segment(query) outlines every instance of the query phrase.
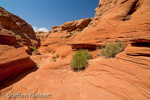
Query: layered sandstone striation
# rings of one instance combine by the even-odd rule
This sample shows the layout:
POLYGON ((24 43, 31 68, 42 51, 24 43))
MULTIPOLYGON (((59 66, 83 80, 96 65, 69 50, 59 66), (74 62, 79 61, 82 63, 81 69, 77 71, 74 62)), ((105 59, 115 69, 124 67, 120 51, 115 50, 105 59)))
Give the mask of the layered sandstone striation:
MULTIPOLYGON (((51 31, 50 31, 48 36, 47 37, 46 41, 41 44, 43 45, 47 44, 48 41, 53 41, 54 39, 54 44, 56 41, 59 42, 61 41, 62 42, 66 40, 66 41, 68 40, 62 38, 67 38, 67 39, 71 37, 71 36, 73 37, 77 34, 81 32, 84 28, 88 26, 88 25, 92 20, 92 18, 86 18, 82 19, 74 21, 70 21, 65 23, 60 26, 53 26, 51 31)), ((50 45, 52 42, 49 42, 50 45)))
POLYGON ((150 60, 150 56, 149 58, 150 54, 150 38, 148 39, 147 37, 146 41, 144 38, 142 42, 141 39, 143 38, 138 38, 134 40, 132 40, 132 43, 127 46, 124 52, 117 55, 116 58, 122 60, 126 61, 126 62, 130 61, 128 62, 132 62, 136 65, 138 65, 144 68, 149 69, 150 67, 150 62, 149 64, 150 60))
MULTIPOLYGON (((50 51, 49 49, 58 49, 53 47, 55 47, 68 45, 69 42, 73 40, 76 36, 78 34, 85 28, 89 25, 88 24, 92 21, 92 18, 85 18, 83 19, 82 19, 74 21, 70 21, 65 23, 60 26, 53 26, 51 31, 47 32, 49 33, 44 33, 46 36, 41 35, 43 34, 37 36, 40 36, 41 43, 41 47, 40 50, 45 52, 49 52, 50 51), (41 37, 43 36, 43 38, 41 37), (55 46, 52 46, 53 45, 55 46)), ((54 53, 56 52, 51 52, 54 53)), ((51 50, 53 51, 55 50, 51 50)))
MULTIPOLYGON (((25 76, 22 74, 12 80, 8 80, 0 83, 0 99, 10 100, 8 97, 4 98, 1 96, 4 92, 6 94, 10 92, 14 94, 20 92, 23 94, 27 94, 31 93, 38 94, 51 94, 51 100, 117 100, 149 100, 150 98, 150 41, 150 21, 149 16, 150 0, 100 0, 97 8, 96 9, 95 17, 92 19, 88 18, 86 23, 85 19, 75 21, 67 22, 60 26, 53 26, 51 31, 47 33, 41 32, 37 32, 37 36, 39 36, 42 41, 41 46, 39 50, 42 55, 32 55, 30 58, 37 63, 39 69, 34 72, 29 74, 25 77, 18 81, 18 78, 25 76), (88 65, 84 71, 77 72, 73 72, 70 68, 70 61, 73 55, 77 49, 88 49, 93 51, 92 53, 95 59, 89 60, 88 65), (121 41, 127 45, 126 49, 122 52, 118 54, 113 58, 106 59, 102 57, 100 52, 99 47, 104 46, 108 43, 116 42, 121 41), (51 58, 56 58, 55 63, 51 58), (59 57, 56 56, 59 54, 59 57)), ((0 80, 2 80, 7 77, 7 71, 13 75, 24 70, 28 69, 32 65, 34 65, 25 51, 23 47, 26 43, 24 39, 24 43, 21 43, 21 40, 15 38, 9 35, 0 35, 3 39, 0 46, 0 52, 2 51, 0 58, 0 65, 3 70, 0 80), (3 66, 10 65, 14 67, 6 67, 6 71, 3 66), (19 67, 20 64, 24 67, 19 67), (12 68, 13 72, 9 69, 12 68)), ((27 98, 27 100, 35 100, 38 98, 32 98, 27 98)), ((0 32, 6 32, 9 30, 4 30, 0 32)), ((39 98, 41 100, 45 100, 45 98, 39 98)))
POLYGON ((65 44, 71 45, 72 48, 79 49, 86 49, 93 50, 102 46, 104 46, 108 43, 120 41, 124 43, 123 44, 127 45, 132 42, 131 41, 132 39, 140 37, 145 38, 150 37, 149 22, 150 22, 149 17, 149 6, 150 2, 147 0, 100 0, 98 6, 95 10, 96 12, 94 18, 89 19, 89 18, 82 19, 80 20, 67 22, 63 24, 60 26, 53 26, 51 31, 50 31, 48 36, 46 38, 42 43, 42 47, 43 49, 53 44, 62 45, 67 45, 65 44))
POLYGON ((131 40, 138 37, 144 37, 142 38, 148 37, 150 36, 149 31, 150 33, 149 22, 150 24, 149 13, 149 7, 150 1, 146 0, 104 0, 100 0, 99 3, 99 7, 97 8, 96 9, 95 17, 94 18, 88 26, 79 34, 78 34, 72 42, 72 46, 77 47, 75 48, 86 48, 84 47, 90 44, 91 45, 103 46, 107 43, 119 41, 121 41, 125 44, 131 43, 130 40, 131 40))
POLYGON ((60 26, 62 30, 67 30, 65 31, 70 32, 74 30, 81 31, 87 26, 88 26, 88 24, 93 20, 90 18, 86 18, 82 19, 79 19, 81 20, 67 22, 60 26))
POLYGON ((35 46, 36 48, 39 44, 36 39, 35 34, 31 26, 28 24, 23 20, 17 16, 10 13, 0 7, 0 73, 0 82, 3 81, 4 81, 18 75, 19 74, 27 71, 33 68, 35 64, 29 57, 30 57, 31 51, 30 46, 35 46))
POLYGON ((45 40, 50 33, 50 32, 36 31, 38 32, 35 32, 37 39, 39 39, 42 44, 43 40, 44 42, 45 40))
MULTIPOLYGON (((140 45, 141 49, 145 50, 145 47, 150 48, 149 42, 149 38, 148 40, 144 40, 145 46, 144 45, 142 49, 141 42, 134 42, 132 41, 134 41, 139 40, 137 41, 142 41, 142 38, 131 41, 133 42, 125 49, 125 51, 117 55, 116 58, 112 58, 108 59, 101 58, 90 60, 89 59, 89 64, 88 66, 84 71, 80 72, 74 72, 70 70, 69 66, 70 60, 72 57, 72 53, 69 53, 67 57, 63 59, 59 58, 57 58, 56 62, 51 61, 50 62, 48 58, 45 59, 47 59, 45 63, 43 63, 43 61, 38 65, 39 69, 35 72, 28 75, 24 78, 18 82, 8 87, 1 90, 0 94, 5 93, 9 93, 11 90, 11 93, 16 93, 16 91, 21 91, 22 95, 27 93, 32 92, 36 94, 47 94, 51 93, 51 99, 54 100, 62 100, 62 98, 66 100, 71 100, 69 99, 76 100, 112 100, 132 100, 141 99, 146 100, 150 99, 150 82, 149 77, 150 79, 150 72, 149 74, 150 68, 150 61, 149 57, 145 51, 145 55, 138 55, 141 50, 137 49, 136 48, 136 53, 135 55, 127 54, 128 50, 130 50, 134 49, 134 47, 139 47, 140 45), (136 46, 135 45, 133 46, 132 44, 136 44, 136 46), (132 47, 129 46, 132 45, 132 47), (31 87, 33 88, 28 88, 31 87)), ((40 56, 36 56, 32 59, 35 59, 39 61, 41 61, 36 58, 40 57, 42 61, 43 59, 41 54, 41 58, 40 56)), ((69 47, 59 47, 62 49, 62 48, 66 48, 67 49, 69 47)), ((39 99, 43 100, 46 98, 41 98, 39 99)), ((7 81, 7 83, 12 83, 9 81, 7 81)), ((57 53, 61 51, 56 51, 57 53)))
POLYGON ((0 74, 1 78, 0 76, 0 81, 3 81, 7 79, 15 76, 19 74, 29 70, 32 69, 35 64, 29 57, 28 53, 30 52, 30 48, 29 50, 28 46, 23 45, 23 41, 22 39, 22 43, 19 43, 14 36, 8 35, 1 35, 0 33, 0 42, 1 40, 0 45, 0 72, 1 72, 0 74))
POLYGON ((0 25, 5 29, 11 32, 11 34, 16 35, 18 35, 20 38, 27 39, 28 44, 35 47, 39 47, 40 45, 39 40, 37 40, 35 33, 33 29, 30 24, 29 24, 25 21, 17 16, 13 14, 12 14, 4 9, 5 8, 0 7, 0 25))

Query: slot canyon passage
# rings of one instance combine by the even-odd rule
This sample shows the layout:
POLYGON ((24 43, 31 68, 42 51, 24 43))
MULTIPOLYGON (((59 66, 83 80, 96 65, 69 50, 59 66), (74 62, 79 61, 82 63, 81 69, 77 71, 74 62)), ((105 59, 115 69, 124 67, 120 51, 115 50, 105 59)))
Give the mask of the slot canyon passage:
POLYGON ((34 32, 33 28, 27 22, 16 15, 12 14, 0 6, 0 100, 149 100, 150 98, 150 0, 100 0, 96 9, 94 18, 87 18, 66 22, 60 26, 53 26, 49 32, 44 32, 40 31, 34 32), (92 52, 92 59, 88 60, 88 64, 85 70, 75 72, 70 69, 70 61, 74 53, 80 49, 87 49, 92 52), (126 47, 124 51, 118 54, 113 58, 106 58, 102 56, 99 48, 109 43, 118 42, 116 41, 121 41, 126 47), (33 94, 50 94, 50 97, 44 98, 38 98, 33 94), (19 92, 23 95, 28 94, 28 97, 18 97, 17 93, 19 92), (17 94, 10 99, 8 93, 17 94), (38 47, 38 50, 34 49, 38 47))

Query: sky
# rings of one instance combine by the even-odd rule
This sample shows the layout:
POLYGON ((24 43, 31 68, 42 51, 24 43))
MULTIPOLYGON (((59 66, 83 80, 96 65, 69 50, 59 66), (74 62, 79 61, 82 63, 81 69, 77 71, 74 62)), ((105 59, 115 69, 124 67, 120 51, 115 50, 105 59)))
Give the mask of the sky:
POLYGON ((99 0, 0 0, 0 6, 11 13, 12 13, 18 16, 23 19, 32 26, 35 31, 46 31, 44 32, 50 31, 52 26, 59 26, 66 22, 71 21, 73 21, 85 18, 90 18, 94 17, 95 12, 95 8, 99 6, 98 5, 99 0))

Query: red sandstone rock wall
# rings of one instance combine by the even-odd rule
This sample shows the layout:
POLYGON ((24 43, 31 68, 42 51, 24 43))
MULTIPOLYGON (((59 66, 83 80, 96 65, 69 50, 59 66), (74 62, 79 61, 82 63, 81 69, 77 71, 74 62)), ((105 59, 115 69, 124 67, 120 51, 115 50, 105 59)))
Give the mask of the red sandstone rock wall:
MULTIPOLYGON (((52 27, 52 29, 49 33, 49 34, 46 38, 42 43, 45 49, 48 45, 56 44, 61 45, 68 44, 75 48, 79 49, 83 48, 90 49, 96 49, 96 47, 106 46, 104 45, 111 42, 121 41, 124 43, 123 44, 127 45, 132 42, 130 41, 133 39, 139 37, 146 38, 150 37, 150 23, 150 17, 149 19, 150 14, 149 13, 150 1, 146 0, 100 0, 98 6, 95 11, 96 11, 95 16, 91 21, 88 21, 88 24, 84 25, 77 25, 81 22, 82 23, 84 19, 76 21, 67 22, 60 26, 56 26, 52 27), (81 28, 80 32, 78 26, 86 26, 88 27, 81 28)), ((91 19, 87 19, 85 20, 89 20, 91 19)))
POLYGON ((30 24, 29 24, 25 21, 17 16, 13 14, 12 14, 4 9, 5 8, 0 7, 0 24, 2 27, 3 28, 11 32, 9 33, 12 33, 12 31, 15 35, 19 35, 21 38, 26 39, 27 39, 27 41, 29 44, 30 45, 37 47, 41 46, 40 45, 39 40, 37 40, 35 33, 33 29, 30 24))
MULTIPOLYGON (((28 50, 31 50, 27 47, 29 46, 24 46, 19 43, 17 39, 16 41, 16 38, 10 35, 1 35, 0 33, 0 81, 7 80, 5 79, 10 78, 14 76, 29 70, 36 64, 30 59, 28 53, 27 55, 28 50)), ((23 43, 23 40, 22 41, 23 43)))
POLYGON ((70 21, 65 23, 60 26, 53 26, 51 31, 47 32, 50 34, 48 36, 47 34, 45 41, 42 42, 42 45, 46 45, 45 46, 49 45, 53 43, 53 44, 55 43, 64 42, 69 40, 75 37, 76 35, 77 34, 81 32, 84 28, 88 26, 88 25, 92 20, 92 18, 83 18, 85 19, 81 19, 76 21, 70 21))
POLYGON ((39 44, 35 36, 35 34, 31 26, 28 24, 23 20, 17 16, 10 13, 0 7, 0 82, 7 79, 15 76, 19 74, 27 71, 33 68, 35 64, 29 57, 30 57, 29 54, 31 54, 31 50, 29 46, 38 46, 39 44), (13 33, 15 34, 12 34, 13 33), (17 36, 19 37, 16 37, 17 36))
POLYGON ((106 43, 118 41, 119 40, 126 44, 130 43, 130 40, 135 38, 138 37, 144 37, 142 38, 150 37, 150 23, 150 12, 149 14, 150 8, 149 10, 150 5, 150 1, 148 0, 100 0, 98 9, 97 7, 96 10, 95 17, 93 20, 88 26, 88 27, 84 29, 81 33, 77 35, 71 44, 74 46, 78 45, 80 48, 84 48, 85 44, 89 44, 93 45, 104 46, 106 43), (128 16, 129 18, 129 20, 125 20, 127 19, 128 16))

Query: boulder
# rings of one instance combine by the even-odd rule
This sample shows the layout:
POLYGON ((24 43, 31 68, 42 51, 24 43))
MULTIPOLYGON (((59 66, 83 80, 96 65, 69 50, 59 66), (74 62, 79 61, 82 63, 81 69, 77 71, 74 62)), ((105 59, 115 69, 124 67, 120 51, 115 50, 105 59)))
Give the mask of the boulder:
POLYGON ((82 31, 85 27, 89 26, 88 25, 92 20, 92 18, 83 18, 85 19, 78 20, 78 22, 76 26, 77 30, 78 30, 82 31))
POLYGON ((59 28, 59 26, 52 26, 52 30, 53 29, 59 28))
POLYGON ((52 28, 51 32, 53 33, 57 32, 61 32, 62 30, 63 29, 59 26, 52 26, 52 28))
POLYGON ((76 29, 77 21, 69 21, 71 22, 67 22, 62 25, 61 26, 62 30, 68 30, 66 31, 70 32, 76 29))
POLYGON ((92 20, 92 18, 84 18, 79 20, 67 22, 62 25, 61 26, 62 30, 67 30, 67 32, 70 32, 74 30, 81 31, 86 27, 88 26, 88 25, 92 20))

